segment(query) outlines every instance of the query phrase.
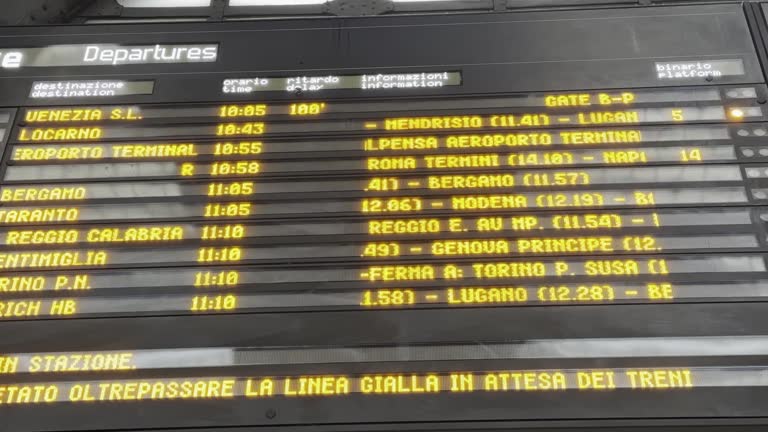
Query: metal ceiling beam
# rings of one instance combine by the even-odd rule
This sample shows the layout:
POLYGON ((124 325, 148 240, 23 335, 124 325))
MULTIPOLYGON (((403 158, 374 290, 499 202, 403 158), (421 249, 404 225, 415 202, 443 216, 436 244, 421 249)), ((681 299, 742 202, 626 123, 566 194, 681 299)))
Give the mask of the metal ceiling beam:
POLYGON ((3 12, 0 16, 0 26, 31 25, 40 25, 68 23, 93 2, 93 0, 26 0, 22 1, 3 1, 3 12))
POLYGON ((216 21, 223 21, 228 7, 228 0, 211 0, 210 6, 206 7, 124 7, 116 0, 94 0, 90 6, 82 10, 80 17, 83 21, 94 20, 110 20, 159 19, 192 18, 201 20, 216 21))
POLYGON ((325 4, 325 10, 332 15, 339 16, 369 16, 380 15, 394 10, 394 3, 390 0, 332 0, 325 4))

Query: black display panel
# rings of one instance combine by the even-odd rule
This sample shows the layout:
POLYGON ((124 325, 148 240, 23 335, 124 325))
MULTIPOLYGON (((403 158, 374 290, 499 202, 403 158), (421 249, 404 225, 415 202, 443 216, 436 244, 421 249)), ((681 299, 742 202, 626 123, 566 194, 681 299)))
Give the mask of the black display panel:
POLYGON ((0 431, 189 430, 424 429, 553 427, 696 425, 717 419, 730 425, 765 424, 768 389, 768 110, 768 91, 745 11, 735 3, 598 10, 193 24, 3 28, 0 46, 0 431), (678 43, 670 43, 669 34, 688 35, 678 43))

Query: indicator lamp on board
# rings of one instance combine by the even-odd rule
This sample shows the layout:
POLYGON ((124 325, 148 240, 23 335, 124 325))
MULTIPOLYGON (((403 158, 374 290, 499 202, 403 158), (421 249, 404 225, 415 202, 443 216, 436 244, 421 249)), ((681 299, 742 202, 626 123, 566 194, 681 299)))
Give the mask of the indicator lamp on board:
POLYGON ((740 121, 749 118, 759 119, 763 119, 765 115, 764 110, 760 107, 745 107, 729 107, 726 111, 728 119, 733 120, 740 121))
POLYGON ((744 110, 740 108, 732 108, 728 110, 728 115, 730 118, 740 120, 744 118, 745 114, 744 110))

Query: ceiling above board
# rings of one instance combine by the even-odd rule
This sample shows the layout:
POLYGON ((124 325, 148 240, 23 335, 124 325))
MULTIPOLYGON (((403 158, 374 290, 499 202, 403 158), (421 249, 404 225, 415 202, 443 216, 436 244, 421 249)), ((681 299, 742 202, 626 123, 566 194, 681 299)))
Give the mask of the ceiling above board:
MULTIPOLYGON (((632 7, 660 4, 706 2, 701 0, 4 0, 4 14, 0 18, 0 26, 25 25, 130 23, 136 22, 232 21, 274 19, 302 17, 307 18, 371 16, 383 15, 453 13, 489 13, 525 9, 549 9, 596 8, 619 5, 632 7)), ((740 0, 722 0, 736 2, 740 0)))

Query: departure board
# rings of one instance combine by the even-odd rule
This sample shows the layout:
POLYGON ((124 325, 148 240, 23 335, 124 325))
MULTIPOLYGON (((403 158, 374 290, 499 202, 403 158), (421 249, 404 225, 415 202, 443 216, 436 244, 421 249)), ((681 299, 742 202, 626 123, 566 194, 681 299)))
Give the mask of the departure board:
POLYGON ((761 66, 762 41, 754 39, 755 11, 731 3, 690 6, 383 18, 3 29, 0 45, 0 431, 217 430, 248 427, 378 430, 527 427, 533 421, 545 428, 675 425, 694 426, 715 418, 732 425, 768 418, 768 90, 761 66))

